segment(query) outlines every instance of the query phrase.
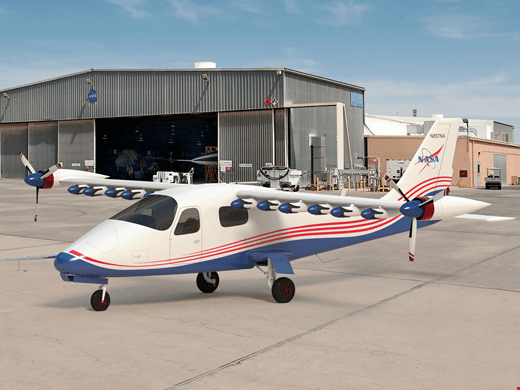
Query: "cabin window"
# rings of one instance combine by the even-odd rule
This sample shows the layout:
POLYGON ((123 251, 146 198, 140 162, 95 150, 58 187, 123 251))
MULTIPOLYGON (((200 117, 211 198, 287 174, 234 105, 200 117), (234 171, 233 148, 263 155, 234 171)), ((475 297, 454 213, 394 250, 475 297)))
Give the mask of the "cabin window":
POLYGON ((154 229, 163 231, 170 228, 175 217, 177 206, 177 202, 172 197, 161 195, 149 195, 122 211, 110 218, 112 219, 125 221, 154 229))
POLYGON ((180 216, 176 227, 174 233, 176 235, 181 235, 195 233, 199 231, 200 227, 200 218, 198 209, 194 208, 185 209, 180 216))
POLYGON ((248 213, 247 209, 243 208, 237 209, 233 207, 229 206, 224 206, 219 209, 219 215, 220 223, 222 227, 226 227, 239 226, 247 223, 248 219, 248 213))

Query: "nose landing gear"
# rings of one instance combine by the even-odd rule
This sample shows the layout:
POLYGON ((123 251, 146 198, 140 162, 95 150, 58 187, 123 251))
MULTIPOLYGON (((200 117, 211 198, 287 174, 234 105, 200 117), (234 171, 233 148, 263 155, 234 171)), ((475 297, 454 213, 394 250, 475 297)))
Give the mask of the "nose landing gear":
POLYGON ((205 293, 210 293, 214 292, 217 288, 219 284, 219 277, 217 272, 207 272, 203 273, 198 273, 196 280, 197 286, 199 290, 205 293))
POLYGON ((91 299, 91 304, 92 308, 96 311, 104 311, 109 307, 110 303, 110 296, 106 290, 106 285, 102 285, 99 289, 92 294, 91 299))

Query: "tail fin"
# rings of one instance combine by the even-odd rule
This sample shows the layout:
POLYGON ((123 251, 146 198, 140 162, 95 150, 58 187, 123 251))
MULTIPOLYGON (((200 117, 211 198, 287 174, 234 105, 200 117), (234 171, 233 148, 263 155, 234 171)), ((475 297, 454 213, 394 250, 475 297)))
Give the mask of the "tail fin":
MULTIPOLYGON (((459 129, 460 119, 439 119, 434 124, 424 139, 403 176, 399 181, 399 187, 406 195, 410 200, 425 195, 431 196, 449 187, 451 183, 453 171, 452 167, 457 139, 459 129)), ((388 200, 402 200, 401 195, 397 191, 393 190, 382 198, 388 200)))

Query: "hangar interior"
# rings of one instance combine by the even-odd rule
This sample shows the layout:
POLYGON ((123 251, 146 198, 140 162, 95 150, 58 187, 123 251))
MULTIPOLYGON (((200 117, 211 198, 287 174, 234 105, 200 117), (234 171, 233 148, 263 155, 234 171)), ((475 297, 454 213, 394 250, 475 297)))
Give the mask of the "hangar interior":
POLYGON ((36 169, 45 169, 59 161, 68 169, 90 170, 117 178, 149 180, 158 169, 186 172, 194 168, 194 179, 199 182, 217 180, 225 182, 256 180, 256 169, 269 164, 303 170, 302 184, 310 183, 313 175, 334 167, 351 168, 353 156, 364 156, 363 134, 364 118, 364 88, 285 68, 224 69, 216 68, 195 68, 189 69, 115 70, 91 70, 1 91, 10 98, 0 100, 0 178, 23 178, 26 174, 17 154, 23 151, 36 169), (213 179, 204 167, 188 161, 216 151, 218 155, 213 179), (324 151, 318 160, 312 158, 312 145, 324 151))

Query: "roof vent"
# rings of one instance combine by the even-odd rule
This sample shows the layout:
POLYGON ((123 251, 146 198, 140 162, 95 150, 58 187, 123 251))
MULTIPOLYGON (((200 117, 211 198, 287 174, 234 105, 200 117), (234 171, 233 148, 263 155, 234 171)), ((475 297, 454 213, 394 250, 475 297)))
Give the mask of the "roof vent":
POLYGON ((203 61, 201 62, 195 62, 195 68, 216 68, 216 64, 215 62, 211 62, 203 61))

